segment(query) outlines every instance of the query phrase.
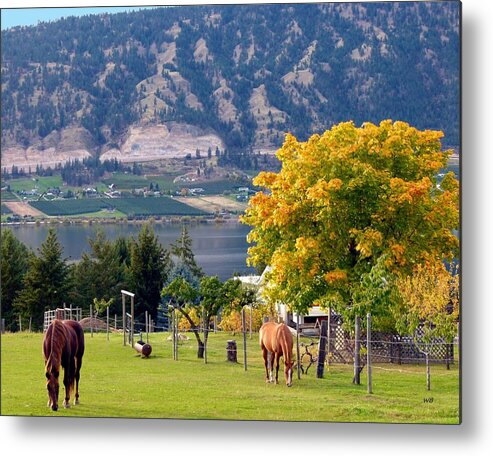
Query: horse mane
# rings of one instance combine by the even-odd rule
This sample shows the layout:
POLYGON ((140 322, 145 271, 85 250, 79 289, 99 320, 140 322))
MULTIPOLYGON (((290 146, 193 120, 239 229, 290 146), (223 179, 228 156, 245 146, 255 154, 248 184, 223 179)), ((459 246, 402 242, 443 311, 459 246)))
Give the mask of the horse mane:
POLYGON ((47 336, 50 337, 49 344, 50 342, 50 351, 46 363, 45 367, 47 372, 50 372, 54 369, 58 371, 60 369, 61 359, 62 353, 66 338, 65 331, 63 324, 60 320, 54 319, 47 331, 47 336))

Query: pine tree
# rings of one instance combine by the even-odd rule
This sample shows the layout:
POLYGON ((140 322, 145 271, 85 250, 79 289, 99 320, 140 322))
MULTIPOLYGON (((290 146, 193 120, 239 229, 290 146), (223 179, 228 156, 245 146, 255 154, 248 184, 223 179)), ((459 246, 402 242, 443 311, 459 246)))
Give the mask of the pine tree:
POLYGON ((28 263, 30 252, 24 244, 15 238, 11 230, 7 229, 2 232, 1 239, 1 294, 2 316, 5 320, 7 329, 14 329, 16 324, 13 307, 14 300, 22 289, 23 285, 23 279, 28 269, 28 263))
POLYGON ((97 230, 95 238, 89 240, 89 245, 91 250, 90 254, 84 252, 81 260, 74 270, 73 278, 74 282, 73 300, 76 305, 86 309, 93 303, 94 298, 107 301, 113 299, 113 304, 110 308, 110 312, 114 312, 120 300, 120 290, 125 287, 125 255, 122 256, 120 250, 121 244, 120 240, 113 242, 107 239, 103 231, 97 230))
POLYGON ((172 255, 176 257, 178 261, 186 265, 190 270, 193 276, 199 278, 203 276, 204 274, 201 268, 196 263, 194 254, 192 248, 192 240, 188 233, 187 227, 183 226, 181 236, 175 243, 176 244, 171 244, 171 251, 172 255))
POLYGON ((30 259, 29 264, 29 268, 23 279, 23 289, 14 301, 14 307, 21 316, 27 318, 32 317, 32 321, 33 329, 41 329, 43 324, 44 311, 64 306, 64 304, 67 300, 70 287, 70 283, 68 279, 68 266, 65 259, 62 259, 63 249, 57 238, 56 231, 51 227, 45 241, 38 250, 38 255, 33 255, 30 259))
POLYGON ((135 307, 135 313, 137 319, 147 310, 153 319, 156 319, 157 311, 161 299, 160 296, 161 290, 169 273, 170 265, 169 254, 160 244, 150 224, 146 223, 142 227, 137 240, 132 243, 131 252, 130 264, 128 272, 129 276, 129 285, 136 296, 135 307))

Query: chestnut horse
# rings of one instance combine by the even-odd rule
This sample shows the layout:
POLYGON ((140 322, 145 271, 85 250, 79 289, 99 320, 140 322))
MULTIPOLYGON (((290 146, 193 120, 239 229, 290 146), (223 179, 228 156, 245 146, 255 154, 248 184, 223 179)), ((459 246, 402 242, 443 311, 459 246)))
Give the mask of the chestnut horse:
POLYGON ((259 333, 260 345, 262 349, 266 372, 266 382, 271 383, 275 380, 273 379, 274 361, 276 364, 276 370, 275 381, 278 385, 278 376, 280 357, 284 357, 285 371, 285 376, 286 384, 289 388, 292 384, 292 371, 293 363, 292 358, 293 340, 292 335, 287 325, 283 323, 267 322, 262 325, 259 333), (270 355, 270 367, 269 364, 269 353, 270 355))
POLYGON ((64 377, 63 381, 65 388, 65 398, 63 404, 65 408, 70 408, 70 395, 75 381, 75 396, 74 405, 79 403, 79 397, 78 386, 84 350, 84 335, 82 327, 78 322, 71 320, 62 320, 56 319, 52 321, 45 334, 43 344, 43 351, 45 362, 45 372, 47 380, 48 399, 48 405, 54 411, 58 411, 59 380, 60 366, 64 368, 64 377))

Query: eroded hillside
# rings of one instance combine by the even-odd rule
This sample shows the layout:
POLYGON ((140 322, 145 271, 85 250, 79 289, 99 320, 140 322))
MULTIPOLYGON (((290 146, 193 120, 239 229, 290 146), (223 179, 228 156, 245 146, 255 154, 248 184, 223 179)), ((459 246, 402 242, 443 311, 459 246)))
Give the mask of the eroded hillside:
POLYGON ((407 121, 418 127, 444 130, 447 144, 458 144, 459 60, 458 4, 454 2, 391 3, 212 6, 165 8, 128 13, 94 15, 2 31, 2 165, 31 166, 36 163, 48 164, 98 154, 127 161, 186 155, 198 149, 227 148, 232 154, 274 150, 288 131, 303 139, 340 121, 352 120, 357 123, 391 118, 407 121))

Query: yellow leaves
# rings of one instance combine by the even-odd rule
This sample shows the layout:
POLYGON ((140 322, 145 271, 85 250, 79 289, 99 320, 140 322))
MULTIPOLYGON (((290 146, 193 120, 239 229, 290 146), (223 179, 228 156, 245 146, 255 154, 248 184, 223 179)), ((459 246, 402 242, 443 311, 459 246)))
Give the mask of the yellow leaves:
POLYGON ((382 233, 375 229, 371 228, 364 229, 366 230, 351 229, 350 234, 354 236, 356 240, 356 249, 360 254, 364 258, 371 257, 374 253, 375 249, 381 246, 383 241, 383 237, 382 233))
POLYGON ((293 160, 297 155, 299 150, 300 144, 295 137, 291 133, 287 133, 285 139, 283 146, 275 153, 277 157, 281 162, 293 160))
POLYGON ((260 172, 253 180, 253 184, 260 187, 271 188, 278 177, 278 174, 271 172, 260 172))
POLYGON ((347 279, 347 272, 339 269, 334 270, 326 273, 324 276, 325 281, 329 284, 334 284, 338 282, 345 282, 347 279))
POLYGON ((315 202, 319 202, 322 204, 327 205, 330 200, 330 193, 340 190, 342 186, 342 179, 334 178, 327 182, 325 179, 320 179, 311 187, 307 190, 306 195, 308 200, 315 202))
POLYGON ((440 190, 435 185, 437 167, 444 168, 448 152, 441 152, 441 132, 419 131, 405 123, 385 120, 378 125, 366 122, 360 129, 350 122, 337 125, 320 136, 315 135, 305 142, 300 142, 292 135, 288 134, 284 143, 277 153, 282 165, 279 173, 263 172, 254 180, 254 184, 267 189, 267 193, 259 193, 250 199, 248 207, 241 220, 254 228, 247 240, 256 244, 249 249, 249 264, 268 264, 273 267, 269 280, 269 296, 276 299, 285 298, 292 301, 313 288, 313 300, 317 292, 340 291, 344 286, 344 294, 349 293, 353 285, 360 283, 359 272, 373 266, 377 258, 384 258, 385 264, 393 273, 409 272, 414 265, 425 259, 446 259, 457 252, 457 239, 451 231, 458 221, 458 184, 453 174, 442 179, 440 190))
POLYGON ((427 262, 416 266, 410 276, 401 276, 396 283, 398 289, 408 310, 416 315, 421 319, 433 322, 436 317, 440 314, 451 314, 457 311, 458 306, 454 304, 453 299, 457 300, 458 292, 455 297, 451 292, 454 287, 457 291, 458 283, 458 276, 453 276, 449 273, 441 262, 427 262))
POLYGON ((432 187, 432 182, 427 176, 418 181, 406 181, 401 178, 390 178, 390 189, 392 193, 391 201, 401 204, 407 203, 412 204, 417 204, 418 200, 419 200, 426 196, 430 196, 430 192, 432 187))
POLYGON ((334 178, 330 180, 328 184, 328 188, 331 190, 337 191, 338 190, 342 187, 342 180, 338 178, 334 178))
POLYGON ((322 179, 319 179, 316 184, 309 188, 306 193, 307 198, 312 201, 320 201, 326 204, 328 203, 329 195, 329 191, 330 187, 328 182, 322 179))
POLYGON ((291 216, 295 211, 295 207, 284 202, 281 202, 275 210, 274 213, 273 223, 277 226, 281 227, 288 225, 292 221, 291 216))
POLYGON ((390 250, 393 256, 396 263, 402 265, 406 264, 405 263, 404 255, 405 253, 405 249, 401 244, 395 243, 390 246, 390 250))
POLYGON ((319 250, 319 244, 317 240, 312 238, 306 238, 302 236, 297 238, 295 244, 296 249, 301 253, 299 254, 305 255, 309 253, 310 252, 318 252, 319 250))

